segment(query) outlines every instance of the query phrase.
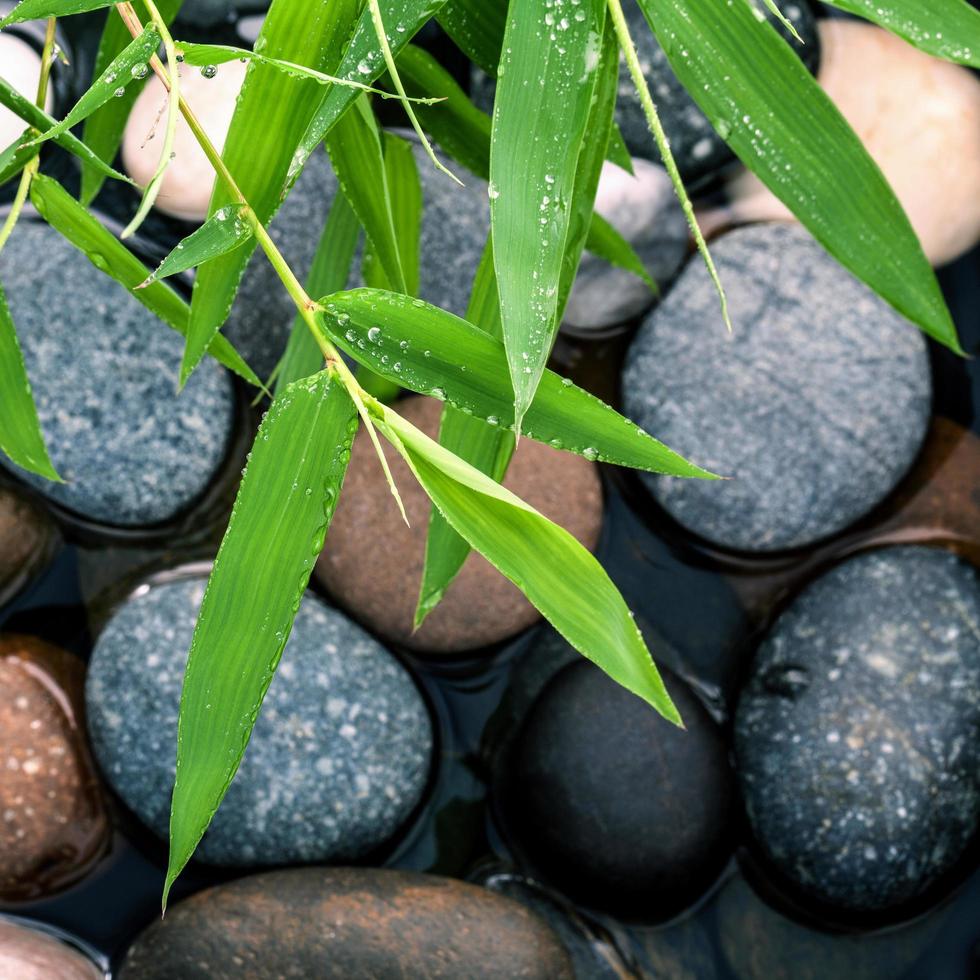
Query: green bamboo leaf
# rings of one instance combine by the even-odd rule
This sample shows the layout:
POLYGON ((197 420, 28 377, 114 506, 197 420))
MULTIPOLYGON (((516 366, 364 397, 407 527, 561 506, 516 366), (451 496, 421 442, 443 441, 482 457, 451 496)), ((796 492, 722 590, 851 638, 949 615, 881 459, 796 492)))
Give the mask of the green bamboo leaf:
POLYGON ((612 679, 644 700, 673 724, 683 725, 625 601, 595 557, 572 536, 478 470, 454 456, 389 409, 384 409, 384 422, 378 426, 402 454, 435 505, 462 536, 510 580, 514 582, 572 646, 606 672, 612 679))
MULTIPOLYGON (((281 191, 300 142, 316 110, 320 89, 301 84, 279 72, 267 71, 254 64, 249 67, 226 140, 222 156, 259 221, 268 225, 281 202, 281 191)), ((360 9, 360 0, 338 0, 310 5, 309 0, 276 0, 266 17, 256 46, 265 56, 309 66, 316 70, 334 72, 360 9)), ((188 336, 181 371, 181 383, 185 382, 230 312, 238 286, 253 249, 249 244, 207 264, 196 278, 188 336)), ((211 201, 211 213, 233 202, 232 197, 219 181, 211 201)))
POLYGON ((3 393, 3 408, 0 412, 0 449, 16 464, 24 469, 50 480, 61 482, 47 452, 21 350, 3 289, 0 284, 0 389, 3 393))
POLYGON ((923 51, 948 61, 980 68, 980 12, 964 0, 933 0, 929 3, 923 3, 919 0, 826 0, 832 5, 880 25, 923 51))
POLYGON ((23 0, 5 17, 0 22, 0 30, 10 24, 50 17, 62 17, 97 10, 112 6, 117 0, 23 0))
POLYGON ((633 161, 621 132, 615 123, 610 136, 609 146, 607 150, 607 159, 631 175, 635 176, 633 161))
MULTIPOLYGON (((371 11, 365 7, 356 23, 350 42, 336 71, 340 77, 374 83, 386 68, 385 59, 380 47, 371 11)), ((355 100, 356 93, 347 88, 337 86, 327 92, 312 118, 292 158, 285 184, 287 190, 296 180, 309 157, 355 100)), ((384 0, 380 6, 390 50, 396 57, 418 30, 434 16, 447 0, 384 0)))
POLYGON ((327 140, 327 148, 342 191, 349 201, 372 244, 372 249, 389 283, 398 292, 407 293, 408 289, 399 251, 382 144, 376 121, 366 98, 359 98, 333 129, 327 140))
POLYGON ((107 102, 124 94, 128 84, 144 77, 148 70, 147 64, 160 45, 160 35, 154 26, 147 26, 111 63, 81 97, 62 121, 36 139, 36 143, 49 140, 62 134, 87 118, 107 102))
MULTIPOLYGON (((309 295, 320 295, 342 290, 347 284, 361 228, 360 223, 344 194, 336 194, 314 256, 305 289, 309 295)), ((313 374, 323 365, 323 355, 302 316, 296 314, 286 350, 276 375, 276 394, 280 393, 288 384, 313 374)))
POLYGON ((801 44, 805 43, 795 27, 792 23, 781 11, 774 0, 763 0, 764 4, 796 41, 801 44))
POLYGON ((28 130, 22 136, 15 140, 0 153, 0 187, 15 176, 19 175, 25 164, 37 154, 37 149, 31 143, 33 133, 28 130))
POLYGON ((142 289, 157 281, 202 265, 237 248, 253 237, 254 231, 245 215, 246 207, 240 204, 233 204, 219 209, 200 227, 175 246, 158 267, 137 289, 142 289))
MULTIPOLYGON (((506 353, 500 341, 449 312, 404 295, 372 289, 355 289, 323 298, 319 320, 333 341, 361 364, 408 389, 436 397, 493 425, 508 429, 514 427, 514 405, 506 383, 506 353)), ((687 461, 595 397, 548 370, 528 411, 524 432, 529 437, 595 460, 678 476, 709 478, 713 475, 687 461)))
POLYGON ((449 0, 438 14, 439 23, 460 49, 487 74, 495 78, 504 41, 507 4, 506 0, 449 0))
POLYGON ((511 4, 504 41, 493 123, 490 168, 491 223, 505 346, 514 394, 517 431, 537 388, 557 331, 558 289, 569 226, 569 204, 573 196, 577 164, 583 144, 596 78, 605 13, 601 0, 581 4, 580 17, 556 17, 551 0, 524 0, 511 4))
POLYGON ((279 662, 314 563, 323 545, 342 485, 358 418, 352 401, 331 371, 290 385, 274 401, 260 427, 204 597, 187 663, 179 716, 177 765, 170 828, 170 857, 163 900, 200 841, 236 773, 263 700, 279 662))
MULTIPOLYGON (((120 241, 77 201, 55 180, 38 173, 32 180, 31 198, 35 207, 45 220, 65 238, 86 255, 95 267, 121 284, 148 309, 179 333, 186 336, 190 308, 187 303, 167 284, 157 281, 144 288, 139 288, 151 271, 120 241)), ((219 334, 209 346, 208 354, 251 384, 261 388, 261 382, 229 341, 219 334)))
MULTIPOLYGON (((115 158, 121 144, 126 123, 145 80, 137 78, 135 82, 127 85, 122 95, 110 100, 85 120, 82 136, 83 142, 98 156, 110 162, 115 158)), ((93 77, 100 77, 114 59, 132 40, 130 33, 121 17, 113 10, 109 10, 102 33, 93 70, 93 77)), ((104 183, 105 175, 95 168, 83 162, 80 201, 87 206, 94 200, 104 183)), ((171 24, 181 6, 183 0, 156 0, 156 6, 165 23, 171 24)), ((142 4, 137 1, 137 10, 141 13, 142 4)))
MULTIPOLYGON (((0 76, 0 103, 40 133, 57 125, 57 121, 10 86, 4 79, 0 76)), ((135 186, 130 178, 112 168, 79 139, 68 131, 55 138, 57 144, 106 176, 135 186)), ((33 156, 37 151, 36 147, 30 149, 33 156)))
POLYGON ((677 75, 719 132, 745 164, 786 204, 830 254, 899 311, 940 342, 961 353, 954 326, 935 277, 905 213, 882 174, 846 121, 790 48, 769 24, 759 22, 746 3, 729 4, 720 18, 716 0, 638 0, 677 75))
MULTIPOLYGON (((478 418, 445 404, 442 414, 438 442, 448 451, 460 457, 496 482, 502 482, 513 455, 516 443, 512 431, 489 425, 478 418)), ((462 567, 470 551, 470 545, 447 521, 437 507, 431 511, 419 598, 414 618, 416 630, 435 608, 462 567)), ((502 337, 496 279, 492 250, 492 241, 488 240, 472 287, 466 320, 499 341, 502 337)))

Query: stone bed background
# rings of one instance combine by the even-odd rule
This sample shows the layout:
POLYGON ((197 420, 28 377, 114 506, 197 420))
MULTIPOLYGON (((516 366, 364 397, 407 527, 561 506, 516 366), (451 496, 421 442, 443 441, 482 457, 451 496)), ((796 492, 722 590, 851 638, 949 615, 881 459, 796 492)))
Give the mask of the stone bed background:
MULTIPOLYGON (((180 491, 196 503, 154 530, 138 528, 139 494, 100 494, 88 518, 0 473, 0 630, 70 651, 67 659, 36 646, 36 657, 74 701, 79 719, 86 663, 88 723, 69 737, 94 748, 94 783, 74 798, 66 829, 45 831, 43 811, 30 814, 52 853, 26 873, 0 822, 0 911, 77 944, 103 968, 118 967, 141 932, 124 976, 167 975, 167 963, 241 914, 245 929, 261 921, 262 903, 278 899, 296 923, 226 940, 222 968, 237 976, 261 956, 314 964, 321 937, 311 907, 331 888, 338 904, 322 921, 371 895, 409 913, 406 963, 428 962, 443 945, 489 951, 479 975, 495 976, 526 953, 528 976, 562 976, 568 954, 576 977, 763 978, 965 978, 980 974, 977 699, 980 656, 967 631, 925 679, 912 662, 882 665, 918 677, 912 694, 890 701, 882 679, 842 662, 822 680, 782 651, 823 632, 839 650, 867 628, 867 611, 913 630, 897 647, 909 656, 930 643, 951 602, 980 603, 968 564, 980 563, 980 368, 922 342, 858 292, 788 322, 793 348, 804 350, 811 328, 856 345, 869 318, 892 340, 884 357, 872 342, 860 355, 882 380, 852 407, 856 418, 888 419, 888 450, 874 491, 842 472, 862 460, 852 443, 831 433, 799 481, 814 490, 796 515, 767 511, 751 496, 718 515, 676 486, 529 447, 511 475, 531 500, 590 544, 622 590, 663 665, 690 731, 679 735, 584 663, 479 565, 468 567, 456 606, 412 639, 406 627, 418 570, 417 540, 402 530, 367 455, 355 449, 350 476, 367 510, 339 515, 246 763, 200 854, 175 890, 167 923, 155 927, 165 858, 166 798, 181 664, 201 583, 220 536, 256 415, 243 392, 217 376, 197 410, 226 416, 228 439, 199 468, 213 476, 180 491), (869 778, 868 819, 882 841, 897 829, 876 809, 907 798, 935 810, 936 839, 921 845, 921 867, 896 876, 866 839, 849 855, 845 828, 823 855, 806 788, 807 773, 837 771, 844 784, 869 778), (931 726, 951 744, 935 798, 915 801, 915 765, 897 766, 908 787, 876 783, 875 753, 846 729, 867 705, 881 703, 887 725, 931 726), (531 920, 486 892, 438 892, 414 904, 399 895, 417 881, 307 872, 292 878, 249 878, 224 898, 179 905, 189 895, 282 865, 324 862, 429 872, 481 885, 536 912, 531 920), (385 572, 370 592, 356 577, 355 547, 375 539, 385 572), (335 808, 336 820, 284 827, 277 807, 307 815, 335 808), (797 737, 808 751, 783 757, 780 744, 797 737), (769 533, 771 551, 738 552, 769 533), (452 916, 467 918, 466 938, 451 934, 452 916), (880 551, 886 545, 931 545, 931 550, 880 551), (796 715, 788 708, 802 692, 813 699, 796 715), (834 304, 859 314, 842 328, 834 304), (337 602, 369 631, 329 610, 337 602), (339 802, 329 792, 339 784, 354 790, 339 802), (323 647, 344 655, 319 666, 323 647)), ((581 329, 597 316, 585 293, 554 353, 555 367, 684 450, 684 420, 671 432, 671 406, 704 370, 703 386, 731 353, 711 323, 711 290, 695 260, 663 299, 658 319, 581 329), (694 339, 673 327, 698 320, 694 339)), ((758 314, 750 285, 772 283, 767 255, 780 256, 778 301, 789 310, 824 267, 803 233, 746 229, 714 249, 740 321, 758 314)), ((426 230, 458 262, 422 274, 428 297, 453 309, 485 232, 478 224, 486 190, 470 179, 468 193, 427 217, 426 230)), ((232 332, 261 372, 275 361, 269 322, 290 323, 288 300, 254 262, 232 332)), ((966 351, 978 351, 980 249, 939 270, 966 351)), ((288 256, 307 262, 314 243, 298 241, 294 223, 334 191, 328 167, 311 166, 277 228, 288 256)), ((786 399, 828 416, 853 393, 818 384, 824 348, 786 399)), ((74 440, 72 465, 114 478, 127 447, 74 440)), ((18 744, 8 656, 24 644, 6 639, 0 647, 0 746, 18 744)), ((18 234, 38 236, 13 291, 67 261, 33 224, 18 234)), ((149 262, 162 256, 188 226, 156 213, 136 246, 149 262)), ((91 351, 76 360, 49 361, 43 375, 84 382, 105 352, 91 351)), ((653 257, 677 252, 658 277, 669 281, 686 252, 676 226, 653 245, 653 257)), ((134 200, 110 186, 96 206, 110 224, 123 220, 134 200)), ((94 20, 68 38, 79 77, 93 53, 94 20)), ((699 418, 703 452, 723 453, 727 426, 699 418)), ((788 445, 806 424, 793 419, 765 430, 766 440, 788 445)), ((366 966, 351 939, 334 954, 350 976, 366 966)), ((359 944, 391 942, 393 933, 366 916, 359 944)), ((771 347, 749 333, 745 361, 756 364, 771 347)), ((159 481, 172 488, 180 456, 161 460, 159 481)), ((425 524, 425 501, 406 494, 414 525, 425 524)), ((72 165, 54 153, 44 169, 67 177, 72 165)), ((718 384, 716 415, 740 395, 718 384)), ((407 412, 433 426, 432 408, 419 401, 407 412)), ((155 359, 177 364, 164 332, 155 359)), ((6 777, 0 779, 0 809, 11 805, 6 777)), ((58 81, 62 113, 71 79, 58 81)), ((759 476, 758 495, 776 472, 759 476)))

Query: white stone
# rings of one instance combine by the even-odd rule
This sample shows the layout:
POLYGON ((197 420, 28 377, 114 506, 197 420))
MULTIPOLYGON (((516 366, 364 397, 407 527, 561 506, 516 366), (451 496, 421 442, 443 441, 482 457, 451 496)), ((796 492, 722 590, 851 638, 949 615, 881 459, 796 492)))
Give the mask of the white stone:
MULTIPOLYGON (((861 139, 886 176, 910 218, 931 263, 937 266, 950 262, 980 240, 980 81, 967 69, 927 55, 881 28, 857 21, 832 19, 819 22, 822 50, 818 80, 861 139)), ((746 170, 730 182, 731 203, 722 216, 728 221, 793 220, 787 208, 753 175, 746 170)))
MULTIPOLYGON (((168 215, 190 221, 202 221, 206 218, 215 178, 214 171, 184 120, 179 118, 173 159, 164 178, 156 204, 157 208, 168 215)), ((214 78, 205 78, 198 67, 183 66, 181 73, 181 93, 201 123, 204 130, 219 150, 223 148, 247 67, 245 63, 235 60, 218 66, 214 78)), ((137 99, 126 126, 123 142, 123 164, 128 174, 142 187, 151 179, 158 165, 165 134, 167 110, 167 95, 161 82, 153 75, 137 99)))
MULTIPOLYGON (((41 66, 40 54, 27 42, 12 34, 0 34, 0 72, 7 83, 33 103, 36 98, 41 66)), ((20 137, 27 128, 27 124, 5 106, 0 106, 0 150, 4 149, 20 137)), ((49 89, 45 107, 50 111, 52 104, 52 95, 49 89)))

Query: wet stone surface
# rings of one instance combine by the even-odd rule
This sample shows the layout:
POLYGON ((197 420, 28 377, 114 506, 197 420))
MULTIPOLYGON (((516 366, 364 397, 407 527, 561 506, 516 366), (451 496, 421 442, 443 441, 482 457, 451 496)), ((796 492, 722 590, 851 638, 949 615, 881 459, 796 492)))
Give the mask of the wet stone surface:
POLYGON ((0 976, 12 980, 103 980, 105 973, 79 952, 50 935, 0 917, 0 976))
POLYGON ((96 522, 129 527, 152 525, 171 519, 197 499, 210 484, 225 457, 234 419, 234 395, 229 375, 213 361, 204 360, 178 397, 177 382, 184 340, 145 309, 120 286, 96 270, 83 255, 46 224, 27 220, 20 222, 4 252, 4 287, 23 351, 42 428, 53 463, 65 482, 58 485, 21 470, 0 454, 2 465, 52 500, 96 522))
MULTIPOLYGON (((682 177, 687 181, 708 175, 735 157, 675 75, 663 49, 655 38, 636 0, 625 0, 623 8, 643 72, 682 177)), ((621 63, 616 119, 631 154, 650 158, 659 158, 631 77, 625 63, 621 63)), ((791 0, 780 5, 782 12, 794 25, 806 44, 801 48, 795 40, 790 42, 811 70, 815 70, 819 57, 819 37, 814 16, 806 0, 791 0)), ((775 25, 775 19, 759 0, 755 0, 756 9, 775 25)), ((776 28, 788 39, 788 32, 780 25, 776 28)))
MULTIPOLYGON (((358 858, 384 843, 399 829, 419 801, 427 781, 433 737, 427 709, 413 681, 392 656, 354 624, 309 593, 304 600, 239 771, 196 856, 208 863, 235 865, 348 860, 358 858)), ((89 672, 86 691, 92 744, 105 775, 128 806, 162 838, 167 834, 174 767, 178 708, 184 668, 204 587, 204 580, 195 578, 159 585, 123 604, 98 639, 89 672)))
POLYGON ((735 806, 734 783, 720 731, 691 692, 671 674, 664 677, 688 730, 674 728, 638 697, 622 689, 591 663, 577 662, 563 669, 547 686, 529 713, 499 787, 507 837, 518 847, 523 861, 579 902, 639 921, 663 918, 676 913, 702 893, 720 873, 731 851, 730 833, 735 806))
POLYGON ((9 635, 0 639, 0 855, 0 901, 9 902, 38 899, 77 882, 106 848, 109 832, 107 816, 81 724, 80 709, 83 666, 78 658, 33 638, 9 635))
POLYGON ((185 0, 180 9, 180 19, 198 27, 213 27, 234 19, 239 15, 265 11, 268 7, 270 0, 185 0))
POLYGON ((253 980, 271 980, 282 977, 316 977, 325 980, 367 980, 384 977, 424 977, 433 980, 478 977, 512 980, 572 980, 574 975, 564 949, 546 924, 518 903, 464 882, 409 872, 369 869, 304 869, 253 876, 199 894, 169 910, 166 919, 149 927, 135 942, 122 966, 119 980, 222 980, 247 976, 253 980))
POLYGON ((39 508, 30 503, 18 493, 0 485, 0 604, 4 603, 34 574, 50 551, 56 532, 51 522, 39 508))
POLYGON ((917 899, 956 865, 980 824, 980 751, 975 734, 980 720, 980 581, 975 570, 953 554, 921 547, 901 547, 867 553, 838 566, 806 589, 779 619, 758 652, 737 709, 735 732, 740 784, 754 835, 766 859, 805 897, 834 908, 864 912, 887 911, 917 899))
POLYGON ((692 259, 663 303, 647 318, 628 352, 622 379, 625 414, 686 457, 730 479, 725 481, 678 480, 646 474, 640 476, 662 506, 686 528, 720 546, 754 552, 802 547, 841 531, 875 507, 893 490, 915 460, 928 427, 931 405, 931 378, 925 342, 920 332, 841 267, 801 227, 773 224, 738 229, 713 242, 712 253, 727 291, 733 331, 728 333, 719 311, 718 296, 700 259, 692 259))

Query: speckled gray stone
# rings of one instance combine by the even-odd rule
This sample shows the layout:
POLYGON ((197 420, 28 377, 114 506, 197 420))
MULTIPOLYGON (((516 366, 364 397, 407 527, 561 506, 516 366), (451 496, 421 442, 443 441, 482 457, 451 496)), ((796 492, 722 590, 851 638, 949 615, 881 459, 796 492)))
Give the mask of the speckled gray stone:
MULTIPOLYGON (((636 46, 641 66, 680 172, 685 180, 694 180, 711 173, 735 157, 679 81, 635 0, 624 0, 623 9, 636 46)), ((617 102, 616 120, 631 154, 659 159, 644 113, 626 65, 622 62, 620 68, 619 95, 617 102)), ((815 20, 806 0, 789 0, 779 4, 781 10, 796 27, 806 44, 801 48, 797 41, 790 42, 812 72, 816 69, 819 59, 819 38, 815 20)), ((776 20, 760 0, 755 0, 756 9, 774 24, 776 20)), ((780 26, 776 27, 785 37, 789 34, 780 26)))
MULTIPOLYGON (((680 268, 687 253, 689 234, 686 220, 669 178, 663 167, 637 157, 634 162, 634 176, 608 161, 604 164, 596 199, 596 210, 619 231, 633 247, 663 294, 680 268)), ((640 278, 584 251, 564 317, 564 325, 582 331, 599 329, 623 323, 646 312, 656 300, 656 296, 640 278)))
POLYGON ((835 568, 805 590, 777 622, 759 650, 737 708, 735 730, 740 782, 751 826, 764 854, 803 892, 825 904, 848 910, 882 911, 916 898, 957 863, 980 822, 980 583, 975 569, 948 552, 912 546, 866 553, 835 568))
POLYGON ((920 332, 833 260, 801 227, 775 224, 740 228, 713 242, 712 253, 728 295, 733 332, 726 331, 716 292, 700 258, 692 258, 667 298, 647 318, 629 350, 623 376, 624 409, 634 420, 676 450, 717 473, 732 477, 729 481, 694 481, 642 475, 655 497, 678 522, 712 542, 730 548, 759 552, 800 547, 843 530, 884 499, 909 469, 923 442, 931 410, 931 378, 925 342, 920 332))
POLYGON ((176 389, 184 339, 142 306, 120 286, 95 269, 84 256, 47 225, 26 219, 18 225, 2 256, 3 284, 18 333, 49 452, 65 483, 56 484, 24 472, 0 453, 0 463, 56 502, 95 521, 122 526, 150 525, 168 520, 191 504, 207 487, 225 458, 234 420, 234 393, 229 375, 211 359, 204 360, 179 396, 176 389))
MULTIPOLYGON (((402 825, 420 799, 429 771, 433 735, 426 707, 412 679, 389 653, 348 619, 309 594, 305 598, 240 769, 196 856, 205 861, 226 866, 355 860, 382 844, 402 825)), ((178 709, 183 670, 204 585, 203 579, 193 578, 156 586, 123 604, 98 639, 90 667, 86 693, 89 729, 96 756, 107 778, 128 806, 162 838, 167 834, 174 767, 178 709)))
MULTIPOLYGON (((398 134, 412 142, 423 192, 424 208, 421 236, 420 296, 425 300, 461 316, 465 315, 472 283, 489 231, 489 201, 486 184, 440 154, 443 163, 464 180, 464 188, 436 170, 414 137, 398 130, 398 134)), ((264 255, 256 254, 250 262, 225 331, 252 367, 264 378, 272 371, 284 350, 296 309, 264 255)), ((333 200, 337 192, 337 181, 325 152, 316 151, 272 223, 270 233, 298 276, 305 281, 333 200)), ((359 255, 355 260, 349 284, 353 287, 362 285, 359 255)))
POLYGON ((240 14, 265 11, 268 7, 270 0, 185 0, 180 10, 180 19, 199 27, 211 27, 233 19, 240 14))

